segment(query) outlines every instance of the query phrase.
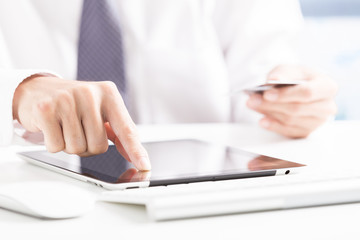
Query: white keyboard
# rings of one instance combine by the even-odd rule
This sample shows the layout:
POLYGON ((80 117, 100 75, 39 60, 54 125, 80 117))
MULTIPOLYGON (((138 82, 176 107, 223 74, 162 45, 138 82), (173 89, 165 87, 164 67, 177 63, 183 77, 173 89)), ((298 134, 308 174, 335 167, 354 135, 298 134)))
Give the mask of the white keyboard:
POLYGON ((154 220, 163 220, 194 217, 257 211, 283 209, 354 202, 360 202, 360 173, 348 173, 335 173, 323 174, 319 176, 313 173, 302 173, 290 175, 241 179, 235 180, 196 183, 132 189, 113 191, 107 191, 103 193, 100 200, 112 202, 136 204, 145 204, 150 218, 154 220))

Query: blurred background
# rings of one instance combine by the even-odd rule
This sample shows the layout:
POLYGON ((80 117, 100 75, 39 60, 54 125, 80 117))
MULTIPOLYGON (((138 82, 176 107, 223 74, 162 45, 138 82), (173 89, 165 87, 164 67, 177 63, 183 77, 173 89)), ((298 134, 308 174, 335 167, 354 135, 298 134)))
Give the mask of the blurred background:
POLYGON ((336 119, 341 120, 360 120, 360 0, 300 0, 300 2, 305 19, 305 27, 301 37, 299 49, 301 61, 307 65, 316 67, 331 75, 338 83, 340 88, 337 98, 339 110, 336 119))

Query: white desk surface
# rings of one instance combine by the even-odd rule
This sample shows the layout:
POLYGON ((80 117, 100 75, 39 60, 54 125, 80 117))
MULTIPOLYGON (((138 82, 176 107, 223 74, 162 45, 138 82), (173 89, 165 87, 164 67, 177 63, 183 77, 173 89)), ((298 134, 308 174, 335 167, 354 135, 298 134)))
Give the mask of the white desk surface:
MULTIPOLYGON (((76 239, 135 239, 278 239, 360 239, 360 203, 308 208, 221 216, 162 222, 153 222, 148 219, 144 207, 123 204, 97 203, 95 209, 83 217, 64 220, 41 220, 0 209, 0 239, 69 239, 76 239)), ((334 122, 326 125, 317 131, 307 139, 297 140, 289 140, 251 125, 206 124, 154 126, 139 126, 139 130, 143 140, 152 140, 180 138, 198 138, 233 145, 248 150, 307 164, 311 171, 322 171, 326 169, 360 169, 360 159, 358 152, 360 145, 360 122, 334 122)), ((31 146, 13 146, 0 148, 0 184, 33 180, 54 180, 63 181, 96 191, 96 187, 26 163, 15 155, 16 151, 35 148, 31 146)))

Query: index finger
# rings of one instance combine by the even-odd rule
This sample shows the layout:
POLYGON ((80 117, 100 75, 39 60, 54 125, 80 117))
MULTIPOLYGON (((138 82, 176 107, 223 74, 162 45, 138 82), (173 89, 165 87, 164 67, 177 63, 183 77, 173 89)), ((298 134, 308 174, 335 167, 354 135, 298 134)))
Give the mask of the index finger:
POLYGON ((147 153, 145 149, 142 145, 139 138, 136 127, 129 114, 127 110, 120 94, 117 89, 116 84, 108 83, 104 92, 104 97, 102 105, 102 108, 105 120, 108 121, 112 129, 116 136, 120 141, 129 157, 131 162, 140 170, 150 170, 151 168, 150 162, 147 153))
POLYGON ((298 85, 289 87, 285 87, 276 89, 271 89, 264 92, 264 99, 271 102, 313 102, 329 98, 335 96, 336 90, 336 85, 331 81, 323 79, 317 79, 319 80, 308 81, 298 85))

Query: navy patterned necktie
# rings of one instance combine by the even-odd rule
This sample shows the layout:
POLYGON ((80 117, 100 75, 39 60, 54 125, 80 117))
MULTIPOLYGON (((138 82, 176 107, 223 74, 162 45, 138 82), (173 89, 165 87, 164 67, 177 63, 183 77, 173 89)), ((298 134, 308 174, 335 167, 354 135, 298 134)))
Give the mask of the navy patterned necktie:
MULTIPOLYGON (((105 81, 109 80, 115 83, 125 103, 127 103, 126 90, 126 83, 125 79, 121 32, 116 18, 115 18, 107 0, 84 0, 83 3, 78 50, 78 67, 77 80, 100 81, 105 81)), ((102 160, 96 157, 91 158, 81 158, 81 165, 83 174, 91 175, 97 178, 103 177, 102 172, 108 172, 115 176, 118 172, 126 166, 123 166, 124 161, 120 161, 116 158, 111 158, 106 166, 102 160)))
POLYGON ((77 78, 78 80, 101 81, 113 81, 117 86, 125 102, 126 102, 126 82, 124 70, 124 64, 122 44, 122 38, 119 24, 111 9, 107 0, 84 0, 81 19, 80 33, 78 47, 78 67, 77 78))

